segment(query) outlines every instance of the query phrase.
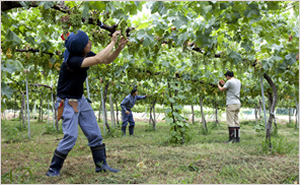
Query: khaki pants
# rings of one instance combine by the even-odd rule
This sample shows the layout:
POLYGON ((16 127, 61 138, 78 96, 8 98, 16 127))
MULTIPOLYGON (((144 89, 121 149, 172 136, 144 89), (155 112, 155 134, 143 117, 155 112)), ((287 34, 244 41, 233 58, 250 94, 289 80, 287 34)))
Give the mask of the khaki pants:
POLYGON ((226 108, 226 118, 228 126, 229 127, 240 127, 239 122, 238 113, 239 115, 240 108, 240 104, 234 104, 230 105, 227 105, 226 108))

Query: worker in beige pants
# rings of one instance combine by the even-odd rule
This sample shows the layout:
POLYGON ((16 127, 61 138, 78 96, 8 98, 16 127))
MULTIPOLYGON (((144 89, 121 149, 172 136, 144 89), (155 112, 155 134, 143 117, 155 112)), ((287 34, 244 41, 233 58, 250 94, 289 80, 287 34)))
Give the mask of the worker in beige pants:
MULTIPOLYGON (((231 104, 226 106, 226 120, 228 125, 229 131, 230 129, 232 130, 230 134, 231 135, 232 135, 235 140, 234 142, 239 142, 240 137, 239 128, 240 130, 239 120, 238 113, 239 115, 240 108, 240 104, 231 104)), ((230 136, 229 139, 230 141, 230 136)))
POLYGON ((223 143, 236 142, 240 142, 240 128, 238 115, 240 110, 241 103, 240 102, 240 97, 239 99, 240 94, 241 82, 237 79, 234 76, 233 72, 229 71, 228 71, 224 74, 228 82, 225 83, 224 81, 219 81, 218 86, 219 89, 222 93, 222 91, 226 91, 226 118, 228 126, 229 132, 229 140, 223 143), (220 83, 225 86, 221 87, 220 83))

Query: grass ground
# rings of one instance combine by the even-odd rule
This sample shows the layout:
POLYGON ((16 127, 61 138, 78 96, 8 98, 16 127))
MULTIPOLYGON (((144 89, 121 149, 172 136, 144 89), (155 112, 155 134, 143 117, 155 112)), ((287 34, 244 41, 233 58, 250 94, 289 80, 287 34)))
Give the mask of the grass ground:
MULTIPOLYGON (((157 123, 157 131, 145 131, 147 123, 136 122, 135 137, 122 137, 120 133, 115 137, 104 136, 104 142, 107 147, 107 161, 110 166, 122 170, 118 173, 95 173, 92 157, 85 137, 80 129, 77 143, 69 154, 61 171, 61 177, 51 178, 45 176, 47 171, 54 151, 64 134, 58 133, 46 134, 47 130, 45 126, 48 122, 40 123, 31 121, 31 140, 28 139, 27 130, 18 131, 19 121, 2 121, 1 128, 1 183, 17 183, 38 184, 61 183, 66 184, 70 183, 97 184, 125 184, 129 183, 158 184, 175 184, 179 183, 200 184, 213 184, 217 183, 228 184, 232 183, 243 184, 278 184, 299 182, 299 131, 279 124, 278 136, 272 138, 276 153, 268 154, 264 149, 265 132, 257 133, 253 130, 254 124, 247 122, 247 124, 241 124, 241 143, 235 144, 223 144, 222 142, 228 139, 227 124, 222 124, 214 128, 212 123, 208 123, 211 133, 205 136, 201 132, 201 127, 199 123, 190 126, 191 141, 183 145, 172 145, 168 143, 168 137, 169 125, 162 123, 157 123), (147 168, 137 168, 138 162, 143 162, 147 168)), ((49 133, 52 129, 48 128, 49 133)))

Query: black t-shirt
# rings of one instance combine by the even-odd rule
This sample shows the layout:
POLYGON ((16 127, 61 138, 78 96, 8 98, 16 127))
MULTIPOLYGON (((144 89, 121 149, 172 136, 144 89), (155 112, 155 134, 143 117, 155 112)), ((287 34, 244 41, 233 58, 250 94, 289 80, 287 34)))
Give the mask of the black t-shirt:
MULTIPOLYGON (((82 97, 83 93, 83 84, 87 76, 87 71, 90 67, 82 68, 81 69, 81 65, 84 59, 84 57, 78 56, 73 56, 70 54, 68 61, 62 63, 57 87, 57 96, 63 99, 68 98, 79 99, 82 97)), ((93 52, 89 52, 86 57, 89 57, 97 55, 93 52)))

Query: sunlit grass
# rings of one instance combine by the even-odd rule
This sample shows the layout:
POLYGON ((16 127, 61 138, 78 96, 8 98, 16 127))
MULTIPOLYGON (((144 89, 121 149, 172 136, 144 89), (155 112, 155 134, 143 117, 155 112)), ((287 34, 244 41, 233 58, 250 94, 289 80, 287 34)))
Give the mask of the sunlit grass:
MULTIPOLYGON (((228 138, 228 132, 226 123, 221 123, 221 126, 214 127, 212 122, 207 125, 211 133, 207 135, 201 134, 201 124, 191 125, 190 133, 193 139, 183 145, 173 145, 168 143, 169 126, 163 123, 157 123, 157 131, 145 132, 147 123, 137 122, 135 129, 135 137, 128 136, 124 137, 117 135, 116 137, 104 136, 104 142, 107 147, 107 161, 111 167, 120 169, 120 173, 95 173, 90 149, 87 145, 87 140, 80 129, 77 143, 69 154, 61 171, 61 177, 51 178, 45 176, 47 171, 54 151, 64 134, 58 133, 48 134, 51 130, 46 128, 47 122, 41 123, 31 121, 31 137, 29 141, 26 129, 18 132, 22 137, 22 141, 7 142, 7 136, 4 130, 19 125, 19 121, 6 121, 2 126, 1 167, 2 183, 35 183, 39 184, 60 183, 108 184, 143 183, 157 184, 182 183, 204 184, 221 183, 245 183, 249 184, 256 183, 262 184, 267 183, 290 183, 299 182, 299 160, 298 156, 299 136, 298 130, 279 125, 278 132, 280 137, 286 138, 288 143, 294 145, 288 152, 282 148, 283 152, 270 155, 262 151, 262 142, 265 138, 264 132, 258 133, 254 130, 254 124, 241 124, 241 144, 223 144, 228 138), (147 168, 140 168, 136 165, 142 161, 147 168), (23 167, 29 169, 33 176, 25 169, 17 171, 23 167), (6 174, 11 171, 11 178, 6 174)), ((104 125, 99 123, 101 130, 104 125)))

